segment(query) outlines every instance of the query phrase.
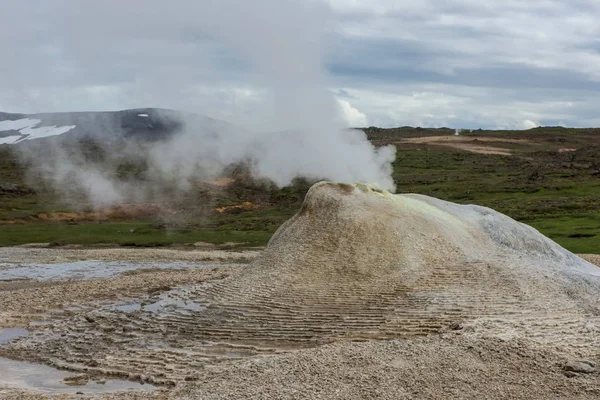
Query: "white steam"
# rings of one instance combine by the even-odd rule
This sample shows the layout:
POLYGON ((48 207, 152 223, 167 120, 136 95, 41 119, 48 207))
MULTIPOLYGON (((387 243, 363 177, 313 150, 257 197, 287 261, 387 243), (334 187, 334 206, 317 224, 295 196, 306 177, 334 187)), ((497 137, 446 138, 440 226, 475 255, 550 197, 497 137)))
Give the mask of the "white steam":
POLYGON ((394 190, 391 164, 395 158, 395 147, 375 149, 362 131, 346 129, 348 112, 354 112, 354 119, 360 112, 346 103, 338 103, 328 89, 325 62, 330 35, 329 27, 333 26, 328 7, 317 1, 261 0, 250 2, 235 0, 224 0, 210 4, 201 17, 201 22, 214 37, 236 50, 257 74, 258 83, 267 90, 260 126, 242 136, 228 135, 208 143, 202 139, 192 158, 203 159, 208 155, 216 153, 223 164, 246 158, 252 159, 255 174, 271 179, 279 185, 287 185, 294 177, 322 178, 346 182, 366 182, 379 185, 383 189, 394 190))
POLYGON ((337 99, 344 117, 345 122, 352 127, 366 127, 368 124, 368 120, 366 115, 356 108, 347 100, 343 100, 337 99))
MULTIPOLYGON (((247 70, 244 74, 244 85, 255 88, 257 93, 251 119, 242 128, 224 124, 206 128, 195 121, 186 121, 183 131, 168 141, 140 150, 150 158, 149 170, 159 178, 171 178, 183 189, 199 177, 217 177, 229 164, 243 162, 248 163, 254 176, 271 180, 281 187, 289 184, 294 178, 325 179, 350 183, 361 182, 370 183, 391 191, 395 190, 391 164, 395 158, 395 148, 391 146, 376 149, 361 130, 348 129, 348 125, 365 125, 368 118, 346 101, 337 101, 330 91, 326 63, 333 24, 330 9, 321 1, 261 0, 222 0, 210 2, 182 2, 187 5, 174 10, 160 7, 161 18, 186 25, 192 17, 197 29, 226 52, 231 53, 233 61, 247 70)), ((139 197, 144 190, 115 180, 111 171, 99 170, 62 154, 58 163, 44 166, 45 175, 58 189, 74 181, 84 188, 94 204, 105 204, 139 197)), ((135 90, 144 105, 163 104, 160 100, 177 88, 189 77, 190 85, 196 77, 184 75, 191 65, 186 65, 180 74, 169 74, 162 70, 147 74, 161 79, 135 81, 135 90)), ((151 7, 118 7, 119 17, 113 22, 125 21, 121 30, 117 26, 105 35, 107 39, 126 44, 131 31, 128 24, 132 21, 155 18, 151 7)), ((69 37, 65 35, 63 53, 68 54, 71 61, 102 58, 100 53, 90 56, 89 51, 103 52, 101 47, 82 46, 87 32, 74 32, 69 37)), ((84 14, 87 6, 78 9, 78 20, 87 20, 84 14)), ((223 65, 214 65, 212 74, 218 74, 223 65)), ((117 7, 118 2, 108 1, 108 7, 117 7)), ((97 28, 106 29, 113 24, 107 23, 97 28)), ((233 115, 232 119, 238 122, 244 119, 233 115)), ((139 118, 151 120, 140 113, 139 118)), ((102 32, 92 29, 100 37, 102 32)), ((203 115, 205 110, 194 110, 203 115)))
POLYGON ((395 159, 395 148, 391 146, 375 149, 362 131, 354 129, 344 129, 330 122, 330 127, 299 128, 273 131, 250 131, 232 127, 222 127, 211 134, 188 125, 181 134, 166 142, 155 146, 151 150, 151 164, 157 173, 165 177, 176 177, 184 187, 190 179, 200 176, 207 178, 213 178, 219 175, 224 167, 234 163, 245 161, 249 162, 252 174, 258 178, 268 178, 280 186, 287 186, 295 177, 303 177, 311 179, 325 179, 343 182, 365 182, 374 183, 387 190, 394 190, 391 162, 395 159))

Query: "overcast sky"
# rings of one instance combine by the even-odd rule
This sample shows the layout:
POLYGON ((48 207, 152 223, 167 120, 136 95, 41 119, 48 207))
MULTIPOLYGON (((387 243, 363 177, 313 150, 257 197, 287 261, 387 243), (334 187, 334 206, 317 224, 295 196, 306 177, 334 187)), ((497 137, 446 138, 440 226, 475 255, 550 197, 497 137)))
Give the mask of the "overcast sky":
POLYGON ((162 107, 186 110, 239 123, 256 119, 271 87, 297 76, 299 85, 323 84, 333 95, 351 125, 403 126, 447 126, 455 128, 529 128, 537 125, 600 126, 600 1, 596 0, 328 0, 324 3, 310 0, 221 0, 4 0, 0 28, 0 111, 17 112, 108 110, 143 107, 162 107))

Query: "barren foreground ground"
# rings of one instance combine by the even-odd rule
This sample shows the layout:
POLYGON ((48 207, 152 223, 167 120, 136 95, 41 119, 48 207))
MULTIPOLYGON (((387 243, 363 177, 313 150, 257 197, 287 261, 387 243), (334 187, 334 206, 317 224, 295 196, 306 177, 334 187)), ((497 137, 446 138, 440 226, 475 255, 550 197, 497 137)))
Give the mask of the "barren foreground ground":
MULTIPOLYGON (((141 299, 141 307, 163 297, 193 302, 195 294, 185 288, 218 284, 252 266, 239 266, 175 269, 145 269, 102 279, 40 282, 29 280, 0 283, 0 328, 28 328, 34 338, 9 346, 1 346, 0 355, 10 358, 45 362, 76 371, 82 383, 106 380, 106 373, 128 380, 154 383, 157 389, 153 391, 105 394, 80 387, 80 394, 51 395, 0 385, 0 399, 80 398, 89 396, 108 399, 235 398, 390 398, 461 398, 596 399, 600 397, 600 384, 596 367, 600 354, 550 341, 530 340, 520 336, 517 328, 511 336, 480 330, 476 323, 435 328, 423 336, 410 334, 403 340, 374 340, 352 337, 314 343, 308 340, 305 346, 266 346, 251 340, 234 348, 218 341, 195 343, 194 333, 185 334, 194 323, 196 314, 176 313, 167 307, 152 320, 138 314, 142 311, 115 312, 109 307, 141 299), (103 331, 105 339, 113 342, 94 344, 94 348, 65 357, 66 348, 77 349, 76 342, 103 331), (38 333, 47 339, 51 331, 61 332, 62 338, 40 346, 35 337, 38 333), (85 369, 73 368, 86 351, 92 361, 85 369), (131 327, 131 341, 126 334, 126 327, 131 327), (34 321, 51 321, 47 324, 30 324, 34 321), (61 366, 56 359, 66 360, 61 366)), ((175 260, 210 264, 250 261, 258 252, 240 252, 156 250, 83 250, 16 248, 2 248, 0 252, 0 262, 56 263, 91 259, 162 263, 175 260)), ((584 258, 599 265, 598 256, 591 255, 584 258)), ((571 322, 557 319, 556 324, 565 323, 565 332, 571 322)), ((278 317, 277 308, 271 310, 272 318, 278 317)), ((214 331, 215 338, 222 338, 224 333, 214 331)), ((599 329, 588 324, 579 329, 599 329)), ((333 309, 330 303, 323 310, 333 309)), ((308 339, 314 332, 305 332, 308 339)))

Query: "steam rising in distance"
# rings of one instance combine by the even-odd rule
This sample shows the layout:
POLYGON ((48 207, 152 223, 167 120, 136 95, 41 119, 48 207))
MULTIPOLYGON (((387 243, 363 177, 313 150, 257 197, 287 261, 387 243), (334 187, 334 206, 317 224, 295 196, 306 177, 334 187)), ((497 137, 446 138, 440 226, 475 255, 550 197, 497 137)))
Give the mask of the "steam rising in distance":
MULTIPOLYGON (((182 131, 167 141, 129 152, 144 152, 150 161, 150 170, 161 176, 171 176, 182 189, 194 178, 210 178, 218 176, 227 165, 244 161, 250 164, 253 177, 270 179, 281 187, 287 185, 295 178, 324 179, 349 183, 360 182, 370 183, 391 191, 395 191, 391 164, 396 157, 393 145, 376 149, 361 130, 349 129, 343 112, 348 106, 337 101, 329 90, 326 63, 335 26, 329 6, 319 1, 261 0, 222 0, 197 2, 189 1, 171 2, 152 11, 164 13, 164 19, 185 20, 193 18, 197 29, 231 55, 233 61, 244 65, 252 72, 246 75, 248 84, 261 89, 256 96, 260 106, 244 126, 224 123, 207 127, 185 119, 182 131)), ((54 161, 29 157, 52 185, 60 189, 76 183, 87 191, 89 199, 97 205, 106 205, 125 200, 141 200, 149 191, 132 184, 114 180, 110 172, 97 169, 78 157, 56 147, 54 161)), ((119 21, 140 21, 149 11, 146 2, 134 0, 121 8, 116 1, 110 0, 78 9, 78 19, 93 19, 98 6, 119 12, 115 34, 120 41, 127 41, 130 30, 118 28, 119 21)), ((141 80, 136 89, 140 94, 140 101, 152 101, 161 98, 161 91, 185 87, 185 73, 173 76, 154 70, 152 76, 160 77, 159 81, 141 80)), ((65 41, 62 53, 69 55, 74 63, 78 62, 77 51, 81 43, 65 41)), ((74 25, 72 34, 85 40, 86 32, 81 31, 82 25, 74 25)), ((101 57, 103 50, 86 49, 86 57, 93 56, 101 57)), ((57 23, 65 23, 65 19, 74 15, 56 14, 57 23)), ((219 74, 218 65, 213 65, 210 74, 219 74)), ((202 110, 193 110, 200 114, 207 114, 202 110)), ((239 121, 240 116, 233 116, 232 120, 239 121)), ((188 65, 183 71, 194 70, 188 65)))

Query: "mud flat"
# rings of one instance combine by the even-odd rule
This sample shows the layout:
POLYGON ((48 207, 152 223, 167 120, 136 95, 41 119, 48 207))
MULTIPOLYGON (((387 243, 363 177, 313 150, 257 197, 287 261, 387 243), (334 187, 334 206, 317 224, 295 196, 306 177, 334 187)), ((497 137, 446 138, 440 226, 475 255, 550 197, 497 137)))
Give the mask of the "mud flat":
MULTIPOLYGON (((164 269, 145 268, 93 279, 16 281, 0 283, 0 328, 11 328, 0 333, 0 356, 8 360, 55 368, 71 375, 67 383, 81 384, 78 391, 93 397, 111 399, 150 398, 194 399, 245 398, 347 398, 432 399, 461 398, 596 399, 600 397, 600 268, 564 250, 534 230, 492 210, 471 206, 461 206, 418 195, 392 195, 369 187, 323 183, 312 187, 300 212, 278 230, 266 249, 249 264, 230 264, 244 254, 215 263, 214 259, 191 260, 175 253, 145 256, 139 249, 131 259, 100 249, 84 256, 107 262, 124 261, 135 263, 186 261, 198 265, 164 269), (83 385, 100 381, 150 385, 146 391, 110 392, 83 385)), ((0 398, 46 399, 39 382, 18 385, 0 379, 0 398)), ((54 254, 53 262, 81 261, 71 252, 54 254)), ((32 253, 26 263, 45 263, 42 253, 32 253)), ((60 398, 81 398, 72 393, 56 392, 60 398)), ((10 250, 15 260, 23 249, 10 250)))
POLYGON ((211 249, 203 250, 187 250, 160 248, 116 248, 96 249, 74 248, 53 248, 43 247, 20 246, 18 247, 8 247, 0 248, 0 263, 21 263, 26 264, 45 263, 65 263, 90 260, 116 262, 120 261, 129 262, 160 262, 164 263, 181 262, 205 262, 209 261, 222 262, 249 261, 255 258, 261 250, 216 250, 211 249))
MULTIPOLYGON (((203 306, 195 303, 186 297, 188 288, 213 280, 220 280, 256 257, 257 251, 186 250, 94 249, 53 249, 20 247, 22 248, 0 248, 0 347, 22 338, 47 333, 62 336, 54 331, 57 323, 94 310, 107 310, 125 314, 139 310, 155 315, 202 310, 203 306)), ((107 398, 163 398, 164 394, 160 387, 121 375, 98 375, 74 372, 51 363, 44 364, 26 361, 9 350, 0 360, 0 399, 54 398, 79 398, 83 395, 107 398)))

